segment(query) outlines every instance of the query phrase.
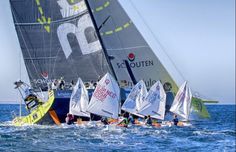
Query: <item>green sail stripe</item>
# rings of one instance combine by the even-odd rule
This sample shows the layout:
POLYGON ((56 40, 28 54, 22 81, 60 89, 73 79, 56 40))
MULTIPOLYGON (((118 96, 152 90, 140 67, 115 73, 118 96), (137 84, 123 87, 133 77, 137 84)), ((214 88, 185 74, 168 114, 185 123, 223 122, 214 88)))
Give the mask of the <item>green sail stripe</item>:
POLYGON ((108 2, 107 0, 103 5, 95 8, 96 12, 99 12, 103 10, 109 6, 110 4, 109 0, 108 2))

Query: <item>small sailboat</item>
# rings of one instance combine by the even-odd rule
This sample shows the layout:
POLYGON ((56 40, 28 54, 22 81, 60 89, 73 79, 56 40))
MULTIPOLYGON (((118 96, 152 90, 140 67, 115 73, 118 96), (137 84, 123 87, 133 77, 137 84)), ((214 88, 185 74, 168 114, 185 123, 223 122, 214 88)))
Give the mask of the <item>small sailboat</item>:
POLYGON ((88 106, 89 100, 88 92, 84 85, 83 81, 79 78, 78 79, 78 80, 75 86, 74 86, 70 100, 70 106, 69 113, 74 115, 77 116, 86 117, 90 117, 90 113, 86 112, 88 106))
POLYGON ((143 104, 145 97, 146 99, 147 93, 147 89, 145 84, 143 80, 140 80, 133 88, 125 101, 122 106, 121 109, 132 114, 136 115, 140 117, 144 117, 142 115, 138 114, 139 109, 140 110, 142 104, 143 104))
POLYGON ((189 86, 188 87, 186 80, 181 86, 178 91, 176 96, 170 109, 170 111, 177 115, 181 117, 185 120, 188 121, 189 119, 191 104, 192 98, 192 94, 190 89, 189 86))
POLYGON ((150 89, 147 96, 144 101, 139 111, 139 114, 145 115, 145 116, 149 115, 153 118, 161 120, 164 120, 165 113, 166 95, 165 91, 160 81, 157 81, 150 89))
POLYGON ((117 119, 118 118, 120 102, 120 89, 115 79, 108 73, 98 82, 96 89, 95 89, 89 104, 87 110, 89 112, 100 116, 104 116, 104 117, 117 119))

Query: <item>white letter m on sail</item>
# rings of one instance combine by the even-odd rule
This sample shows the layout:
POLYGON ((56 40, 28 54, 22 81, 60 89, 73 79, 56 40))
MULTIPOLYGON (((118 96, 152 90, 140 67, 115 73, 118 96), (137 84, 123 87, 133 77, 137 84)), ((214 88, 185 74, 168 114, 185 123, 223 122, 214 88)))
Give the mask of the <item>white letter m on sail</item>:
MULTIPOLYGON (((92 22, 89 14, 86 14, 79 18, 77 25, 70 23, 67 22, 60 25, 57 30, 57 34, 64 53, 67 59, 69 57, 72 52, 72 49, 67 36, 69 33, 74 34, 77 40, 83 55, 92 53, 98 51, 102 49, 101 45, 98 39, 92 22)), ((87 10, 86 6, 83 0, 73 5, 71 5, 66 1, 68 0, 59 0, 58 3, 62 9, 61 10, 61 11, 63 18, 73 16, 78 14, 87 10)))

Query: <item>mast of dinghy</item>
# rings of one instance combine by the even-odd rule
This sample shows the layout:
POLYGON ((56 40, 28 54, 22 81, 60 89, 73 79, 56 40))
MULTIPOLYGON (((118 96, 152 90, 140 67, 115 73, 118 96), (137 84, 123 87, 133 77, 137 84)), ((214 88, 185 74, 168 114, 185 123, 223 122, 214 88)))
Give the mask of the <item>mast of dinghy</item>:
MULTIPOLYGON (((97 25, 94 17, 92 11, 88 2, 88 0, 84 0, 88 10, 88 12, 90 16, 92 21, 95 28, 96 33, 101 44, 105 57, 110 68, 113 76, 114 76, 115 80, 118 81, 118 80, 113 67, 111 63, 111 59, 114 57, 109 56, 106 49, 102 39, 100 35, 99 29, 101 28, 101 25, 98 29, 98 26, 97 25)), ((102 23, 104 24, 109 18, 109 17, 102 23)))

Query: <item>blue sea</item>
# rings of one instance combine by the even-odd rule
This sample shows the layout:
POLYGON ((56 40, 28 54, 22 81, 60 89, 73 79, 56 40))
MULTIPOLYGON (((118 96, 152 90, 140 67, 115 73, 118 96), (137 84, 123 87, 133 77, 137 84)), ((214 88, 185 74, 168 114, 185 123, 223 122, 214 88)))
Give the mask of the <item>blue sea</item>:
POLYGON ((38 125, 19 127, 15 127, 11 125, 11 121, 15 114, 18 114, 19 109, 19 105, 0 105, 0 152, 19 151, 78 151, 168 151, 191 151, 205 151, 234 152, 236 144, 235 143, 236 134, 235 127, 235 105, 209 105, 207 107, 211 115, 211 119, 204 119, 191 122, 193 126, 185 127, 171 127, 155 128, 138 126, 127 128, 117 128, 109 129, 105 127, 96 127, 92 126, 88 127, 82 126, 69 126, 65 125, 61 126, 42 126, 38 125))

